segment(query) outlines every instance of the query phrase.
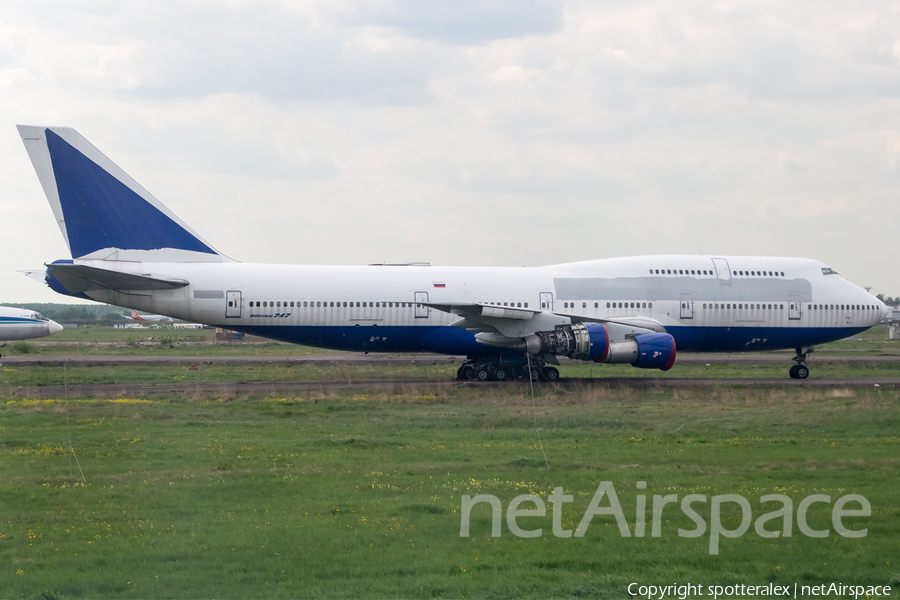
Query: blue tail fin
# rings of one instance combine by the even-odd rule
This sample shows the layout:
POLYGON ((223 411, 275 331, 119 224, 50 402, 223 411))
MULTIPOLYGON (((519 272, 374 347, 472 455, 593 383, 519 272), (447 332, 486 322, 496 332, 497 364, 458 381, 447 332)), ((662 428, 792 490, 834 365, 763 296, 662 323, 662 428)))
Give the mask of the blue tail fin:
POLYGON ((73 258, 167 262, 230 261, 214 249, 161 203, 73 129, 17 126, 73 258))

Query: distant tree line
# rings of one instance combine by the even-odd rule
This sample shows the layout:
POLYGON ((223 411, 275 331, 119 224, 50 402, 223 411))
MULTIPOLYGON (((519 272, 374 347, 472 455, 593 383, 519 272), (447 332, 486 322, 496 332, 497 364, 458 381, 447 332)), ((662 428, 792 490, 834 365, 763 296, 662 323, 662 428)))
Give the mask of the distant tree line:
POLYGON ((895 298, 889 296, 887 297, 883 294, 877 294, 876 297, 888 306, 895 307, 900 306, 900 296, 895 298))
POLYGON ((1 304, 5 306, 34 310, 40 313, 44 316, 61 324, 77 324, 81 325, 92 324, 112 324, 126 320, 124 315, 130 315, 130 311, 119 307, 104 304, 88 305, 80 304, 28 303, 26 304, 1 304))

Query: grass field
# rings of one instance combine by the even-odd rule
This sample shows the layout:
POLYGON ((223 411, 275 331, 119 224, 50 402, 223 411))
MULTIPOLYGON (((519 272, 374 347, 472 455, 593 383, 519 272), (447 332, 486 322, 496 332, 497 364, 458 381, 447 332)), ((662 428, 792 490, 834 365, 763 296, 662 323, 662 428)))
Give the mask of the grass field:
MULTIPOLYGON (((60 365, 0 366, 0 398, 10 399, 18 397, 15 387, 72 384, 188 384, 286 381, 360 381, 382 379, 436 379, 450 381, 456 377, 456 365, 403 366, 363 365, 291 365, 286 363, 252 364, 241 366, 226 366, 199 362, 195 365, 156 366, 152 365, 127 365, 81 367, 69 366, 64 370, 60 365)), ((792 363, 786 358, 783 364, 736 365, 732 364, 696 365, 678 365, 670 371, 636 369, 628 365, 574 365, 559 367, 565 379, 580 378, 599 380, 605 378, 787 378, 787 366, 792 363)), ((821 359, 812 363, 812 378, 885 378, 899 376, 897 365, 860 362, 834 362, 821 359)))
MULTIPOLYGON (((900 508, 897 503, 900 467, 898 392, 891 390, 742 389, 723 386, 690 390, 645 390, 541 386, 533 403, 526 386, 450 388, 400 387, 393 393, 339 393, 221 398, 199 395, 144 398, 76 398, 39 401, 12 397, 0 401, 0 598, 312 597, 625 598, 627 584, 826 584, 833 582, 900 587, 900 508), (697 527, 675 503, 662 510, 660 537, 650 535, 653 495, 738 495, 747 499, 754 518, 779 506, 759 504, 765 494, 785 494, 793 500, 792 536, 769 539, 756 534, 753 524, 741 537, 720 539, 719 554, 710 554, 710 531, 696 538, 679 537, 677 530, 697 527), (546 516, 520 516, 514 525, 543 531, 535 539, 515 536, 504 517, 500 537, 493 537, 490 507, 484 503, 472 509, 470 535, 460 537, 462 495, 496 495, 506 516, 515 497, 534 493, 546 503, 546 516), (557 486, 574 498, 564 506, 559 525, 568 532, 577 528, 599 485, 606 480, 614 486, 631 534, 623 538, 612 516, 596 515, 583 537, 556 537, 548 497, 557 486), (845 494, 861 494, 871 505, 871 516, 846 518, 851 529, 868 529, 866 537, 846 538, 835 534, 830 507, 845 494), (811 538, 801 532, 796 518, 799 502, 811 494, 827 494, 830 502, 811 504, 808 520, 811 529, 831 530, 827 538, 811 538), (636 502, 646 494, 647 535, 636 537, 636 502), (67 416, 78 463, 71 462, 67 447, 67 416), (543 451, 535 443, 535 422, 539 428, 543 451)), ((741 519, 737 503, 725 503, 722 525, 735 530, 741 519)), ((705 523, 711 523, 710 503, 693 505, 705 523)), ((780 518, 765 525, 767 530, 781 530, 780 518)))

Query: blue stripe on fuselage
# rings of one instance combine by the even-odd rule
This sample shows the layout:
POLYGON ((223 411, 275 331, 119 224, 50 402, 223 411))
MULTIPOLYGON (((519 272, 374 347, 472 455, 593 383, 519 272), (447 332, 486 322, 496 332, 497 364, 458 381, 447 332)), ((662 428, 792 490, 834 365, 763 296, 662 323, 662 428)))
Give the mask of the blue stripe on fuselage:
MULTIPOLYGON (((429 352, 452 355, 488 355, 497 353, 498 349, 478 343, 473 332, 460 328, 445 326, 278 326, 272 325, 235 328, 234 325, 221 325, 251 334, 287 342, 338 350, 380 352, 429 352)), ((678 352, 747 352, 813 346, 845 338, 866 331, 868 327, 815 328, 787 327, 717 327, 673 326, 666 329, 675 339, 678 352)))

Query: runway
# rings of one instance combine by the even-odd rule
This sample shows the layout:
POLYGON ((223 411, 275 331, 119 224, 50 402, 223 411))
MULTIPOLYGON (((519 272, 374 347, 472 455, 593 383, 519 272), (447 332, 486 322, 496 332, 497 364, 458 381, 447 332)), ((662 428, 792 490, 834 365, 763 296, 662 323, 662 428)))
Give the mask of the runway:
MULTIPOLYGON (((334 390, 361 389, 393 393, 415 386, 454 387, 526 386, 526 382, 462 382, 449 378, 429 376, 427 370, 423 370, 424 377, 400 379, 321 380, 211 383, 167 383, 157 384, 137 383, 19 386, 12 388, 16 396, 28 398, 61 398, 67 394, 76 397, 95 395, 103 397, 144 396, 148 395, 298 393, 334 390)), ((284 356, 85 356, 71 355, 37 356, 29 355, 0 358, 0 365, 10 367, 46 366, 53 367, 154 366, 158 367, 275 365, 301 367, 358 366, 409 367, 451 366, 460 364, 461 357, 423 354, 409 355, 332 352, 319 354, 284 356)), ((612 388, 654 389, 724 386, 752 387, 863 388, 900 388, 900 377, 864 378, 826 378, 816 377, 800 381, 786 377, 764 378, 684 378, 665 376, 650 377, 566 378, 554 384, 538 383, 564 388, 591 386, 612 388)), ((790 365, 792 354, 785 352, 759 354, 681 354, 676 365, 790 365)), ((900 375, 900 356, 856 355, 846 351, 840 354, 820 353, 812 355, 809 362, 813 368, 830 363, 896 364, 900 375)))
MULTIPOLYGON (((212 394, 297 393, 355 389, 394 393, 424 386, 446 388, 513 386, 529 389, 527 382, 489 382, 473 381, 463 382, 447 379, 416 378, 412 379, 367 379, 355 381, 296 381, 262 382, 164 384, 104 384, 21 386, 13 388, 15 395, 25 398, 52 398, 96 396, 107 397, 126 397, 173 394, 212 394)), ((636 378, 568 378, 552 384, 538 383, 535 387, 564 389, 580 387, 647 389, 690 388, 719 386, 726 387, 841 389, 900 389, 900 377, 884 378, 847 378, 792 380, 788 378, 636 378)))
MULTIPOLYGON (((301 366, 411 366, 460 365, 464 357, 426 354, 370 354, 343 352, 332 352, 322 354, 271 356, 133 356, 27 355, 0 358, 0 365, 17 366, 59 366, 65 365, 83 367, 124 365, 137 366, 143 365, 162 366, 201 365, 240 366, 264 364, 279 364, 301 366)), ((738 364, 742 365, 783 364, 787 370, 794 353, 778 352, 761 354, 679 354, 674 365, 719 365, 738 364)), ((808 360, 810 366, 831 362, 849 363, 896 364, 900 373, 900 355, 858 355, 846 352, 837 355, 827 352, 813 353, 808 360)), ((582 362, 561 359, 561 364, 587 364, 582 362)))

